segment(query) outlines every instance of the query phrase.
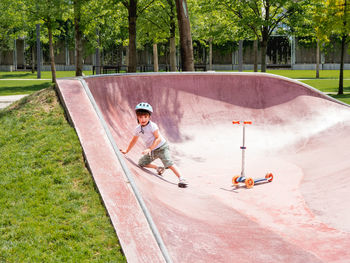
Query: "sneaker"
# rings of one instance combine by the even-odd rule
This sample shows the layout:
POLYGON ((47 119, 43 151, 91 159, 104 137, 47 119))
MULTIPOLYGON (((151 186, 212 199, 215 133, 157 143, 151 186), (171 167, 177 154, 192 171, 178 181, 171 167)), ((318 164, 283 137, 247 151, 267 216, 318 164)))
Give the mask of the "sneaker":
POLYGON ((157 170, 158 175, 160 175, 160 176, 164 173, 165 169, 164 167, 157 167, 156 172, 157 170))
POLYGON ((186 180, 182 178, 180 179, 179 180, 178 187, 182 188, 186 188, 188 184, 186 180))

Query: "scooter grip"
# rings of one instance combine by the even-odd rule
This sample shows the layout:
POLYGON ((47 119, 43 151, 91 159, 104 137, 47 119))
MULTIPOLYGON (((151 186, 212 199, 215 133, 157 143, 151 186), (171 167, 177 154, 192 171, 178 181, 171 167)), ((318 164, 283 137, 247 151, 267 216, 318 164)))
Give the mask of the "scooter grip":
POLYGON ((240 124, 240 121, 234 121, 231 123, 236 124, 240 124))

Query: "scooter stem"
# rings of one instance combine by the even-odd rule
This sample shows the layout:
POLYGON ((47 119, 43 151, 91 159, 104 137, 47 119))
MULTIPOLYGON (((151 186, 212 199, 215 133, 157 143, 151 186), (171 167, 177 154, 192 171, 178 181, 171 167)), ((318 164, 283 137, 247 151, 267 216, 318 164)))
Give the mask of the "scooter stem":
POLYGON ((242 163, 241 176, 244 177, 245 177, 245 148, 246 150, 245 143, 245 124, 243 124, 243 144, 241 148, 242 150, 242 163))
POLYGON ((234 121, 231 123, 235 124, 239 124, 238 125, 242 124, 243 126, 243 144, 240 148, 242 149, 242 162, 241 177, 245 177, 245 151, 246 147, 245 146, 245 125, 250 124, 252 124, 252 121, 234 121))

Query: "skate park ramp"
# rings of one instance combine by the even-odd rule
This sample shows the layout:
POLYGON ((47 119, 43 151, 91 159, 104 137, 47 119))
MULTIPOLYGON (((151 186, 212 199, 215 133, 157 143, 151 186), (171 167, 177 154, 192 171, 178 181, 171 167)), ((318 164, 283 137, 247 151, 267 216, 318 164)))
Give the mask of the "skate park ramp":
POLYGON ((58 79, 58 89, 63 103, 80 139, 87 162, 120 241, 128 262, 350 262, 350 107, 300 82, 269 74, 248 73, 164 73, 160 74, 131 74, 88 77, 81 79, 58 79), (140 102, 149 102, 153 107, 152 120, 157 123, 163 136, 167 138, 174 161, 189 184, 187 189, 178 188, 176 176, 168 169, 161 178, 153 171, 136 166, 144 147, 141 139, 127 155, 123 156, 116 150, 127 148, 137 123, 134 111, 135 105, 140 102), (245 172, 247 177, 260 178, 270 171, 274 176, 273 182, 261 184, 248 189, 243 185, 232 186, 232 177, 241 173, 242 126, 232 125, 233 120, 253 121, 246 128, 245 172), (132 177, 139 193, 135 193, 128 175, 132 177))

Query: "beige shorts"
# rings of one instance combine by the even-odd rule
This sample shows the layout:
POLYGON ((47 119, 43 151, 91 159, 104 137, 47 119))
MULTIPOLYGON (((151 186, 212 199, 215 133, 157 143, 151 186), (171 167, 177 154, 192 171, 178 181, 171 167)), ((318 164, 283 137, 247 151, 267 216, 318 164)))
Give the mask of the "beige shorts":
POLYGON ((167 142, 165 142, 162 146, 152 151, 151 154, 147 154, 142 156, 139 161, 138 164, 139 166, 143 167, 149 164, 155 160, 159 158, 162 162, 165 168, 167 168, 173 165, 174 164, 171 158, 170 153, 169 146, 167 142))

